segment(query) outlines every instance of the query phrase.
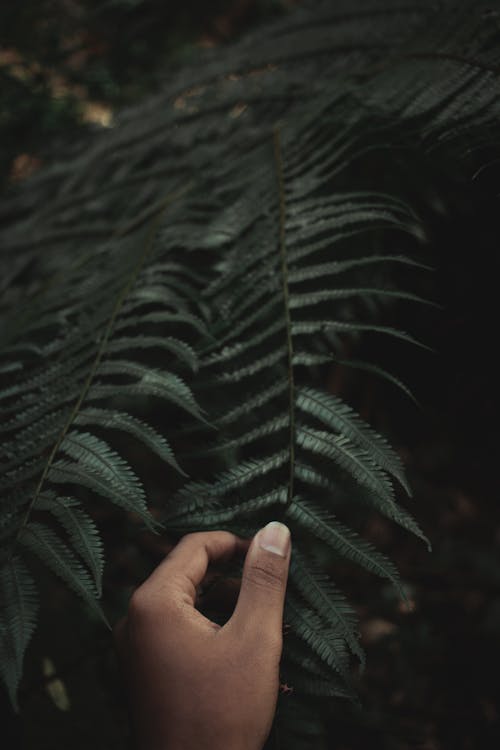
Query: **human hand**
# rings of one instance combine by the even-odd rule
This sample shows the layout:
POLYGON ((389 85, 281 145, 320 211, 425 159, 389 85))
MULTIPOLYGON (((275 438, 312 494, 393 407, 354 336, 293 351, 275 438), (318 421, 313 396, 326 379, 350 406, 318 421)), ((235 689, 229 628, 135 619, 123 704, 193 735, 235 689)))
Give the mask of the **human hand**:
POLYGON ((282 619, 291 548, 289 531, 284 525, 273 522, 258 532, 251 542, 224 531, 203 532, 186 535, 132 596, 127 617, 116 629, 117 644, 127 677, 139 747, 144 750, 261 750, 270 731, 276 707, 279 685, 279 665, 282 649, 282 619), (210 621, 195 608, 197 588, 204 579, 209 563, 227 561, 237 553, 246 555, 238 600, 232 616, 222 627, 210 621))

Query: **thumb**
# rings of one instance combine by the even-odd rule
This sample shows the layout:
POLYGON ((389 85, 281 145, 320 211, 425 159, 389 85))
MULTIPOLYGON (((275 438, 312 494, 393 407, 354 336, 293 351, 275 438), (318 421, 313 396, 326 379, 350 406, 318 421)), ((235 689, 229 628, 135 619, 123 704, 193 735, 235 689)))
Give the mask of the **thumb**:
POLYGON ((251 632, 255 634, 263 633, 267 638, 271 635, 281 638, 284 605, 291 551, 290 530, 283 524, 274 520, 258 532, 253 539, 246 556, 242 577, 241 587, 235 610, 230 620, 231 626, 241 634, 251 632))

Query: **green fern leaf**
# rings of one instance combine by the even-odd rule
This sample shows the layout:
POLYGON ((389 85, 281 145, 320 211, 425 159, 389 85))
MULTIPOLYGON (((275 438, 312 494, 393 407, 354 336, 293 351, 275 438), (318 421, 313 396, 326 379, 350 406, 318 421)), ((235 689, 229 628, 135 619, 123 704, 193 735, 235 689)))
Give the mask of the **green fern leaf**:
POLYGON ((89 401, 96 401, 109 398, 115 388, 116 395, 137 394, 151 395, 172 402, 181 408, 199 419, 203 419, 202 415, 190 389, 179 376, 169 372, 156 370, 128 360, 109 360, 100 364, 98 371, 100 375, 121 376, 130 376, 134 378, 140 378, 138 382, 131 384, 119 384, 112 386, 97 384, 91 386, 87 397, 89 401))
MULTIPOLYGON (((276 315, 276 311, 280 305, 280 300, 274 295, 261 304, 257 304, 257 300, 252 299, 252 312, 236 322, 223 337, 220 337, 215 345, 217 348, 241 336, 248 329, 258 324, 268 324, 268 320, 269 316, 276 315)), ((263 297, 269 296, 264 289, 261 293, 263 297)))
POLYGON ((287 511, 289 518, 296 522, 332 547, 335 551, 356 563, 370 572, 387 579, 394 585, 402 597, 405 598, 404 592, 399 582, 398 572, 391 562, 371 545, 360 538, 356 533, 339 523, 332 515, 308 502, 296 498, 287 511))
POLYGON ((120 481, 111 484, 109 480, 110 472, 99 473, 99 464, 95 464, 91 461, 89 466, 75 462, 70 462, 62 460, 57 460, 52 465, 48 474, 48 480, 53 483, 60 484, 71 484, 85 487, 100 496, 106 498, 119 507, 137 514, 146 524, 149 528, 154 529, 155 524, 146 507, 142 488, 139 484, 135 495, 130 485, 120 481), (126 485, 127 493, 121 492, 126 485))
POLYGON ((269 387, 260 389, 255 393, 245 398, 244 402, 227 412, 217 418, 218 425, 223 426, 227 426, 239 420, 243 417, 272 402, 276 398, 286 392, 288 388, 288 384, 285 379, 275 383, 269 387))
POLYGON ((202 504, 203 509, 199 510, 200 502, 194 497, 193 505, 180 513, 178 508, 164 518, 165 525, 169 530, 184 531, 188 532, 193 530, 214 528, 219 529, 232 522, 236 519, 243 519, 248 520, 252 515, 256 515, 273 508, 285 505, 287 498, 287 487, 281 487, 263 495, 231 506, 213 507, 206 503, 202 504))
POLYGON ((198 456, 224 452, 245 446, 264 437, 272 435, 289 427, 289 418, 288 414, 283 414, 274 417, 252 430, 247 431, 241 436, 220 444, 216 444, 211 447, 201 448, 195 451, 190 451, 188 455, 192 456, 194 455, 198 456))
POLYGON ((178 330, 178 326, 185 326, 192 329, 197 333, 204 337, 209 335, 206 324, 200 317, 188 312, 176 312, 155 311, 145 313, 139 316, 124 315, 118 318, 115 324, 115 331, 121 331, 124 329, 142 327, 152 324, 173 324, 178 330))
POLYGON ((59 497, 51 493, 46 492, 37 499, 36 506, 37 510, 44 510, 50 512, 61 524, 67 533, 73 549, 82 559, 92 573, 97 595, 100 597, 102 592, 102 576, 104 561, 102 542, 95 523, 82 508, 80 502, 70 497, 59 497))
POLYGON ((290 571, 291 580, 302 596, 320 615, 327 623, 333 632, 341 634, 351 650, 359 659, 363 667, 365 663, 365 653, 359 643, 356 631, 357 620, 354 611, 347 603, 344 596, 334 587, 328 576, 312 567, 305 554, 294 548, 290 571))
POLYGON ((383 380, 387 381, 398 388, 418 406, 418 402, 411 390, 398 378, 380 366, 372 363, 351 359, 347 360, 337 357, 333 354, 330 354, 329 359, 341 365, 375 374, 383 380))
POLYGON ((291 627, 294 633, 307 643, 315 654, 330 667, 338 673, 347 685, 350 681, 348 670, 348 660, 343 639, 335 636, 329 628, 325 627, 316 613, 301 606, 299 601, 289 592, 287 598, 284 616, 286 621, 291 627))
POLYGON ((348 472, 358 482, 371 490, 389 503, 393 503, 393 490, 389 481, 383 473, 371 459, 370 453, 358 448, 345 437, 341 435, 335 435, 325 431, 299 425, 297 431, 297 443, 305 449, 317 454, 331 459, 348 472))
POLYGON ((70 548, 65 544, 54 530, 38 522, 32 522, 21 530, 19 541, 20 545, 38 557, 53 573, 59 577, 77 594, 82 597, 89 606, 108 624, 106 618, 99 605, 97 599, 98 594, 93 581, 88 571, 78 560, 70 548))
POLYGON ((42 418, 33 422, 23 429, 19 429, 6 451, 6 457, 11 460, 1 465, 2 471, 7 472, 12 468, 21 464, 42 452, 53 445, 67 418, 68 412, 64 409, 44 415, 42 418))
POLYGON ((336 275, 366 266, 390 263, 398 263, 430 271, 429 267, 415 260, 405 256, 391 255, 374 255, 364 258, 358 258, 341 261, 333 261, 291 270, 288 277, 290 285, 303 283, 304 282, 336 275))
POLYGON ((422 304, 432 305, 433 303, 417 295, 397 290, 357 287, 359 288, 351 288, 327 290, 323 289, 318 291, 300 294, 294 294, 290 300, 290 309, 301 309, 307 307, 311 307, 334 301, 351 298, 360 298, 365 299, 371 296, 392 298, 415 302, 422 304))
POLYGON ((386 441, 357 416, 352 410, 337 397, 308 387, 297 388, 297 408, 314 417, 331 429, 347 438, 367 453, 381 468, 394 476, 401 484, 410 496, 410 489, 407 483, 401 461, 386 441))
POLYGON ((107 352, 111 353, 141 349, 162 349, 174 353, 180 361, 185 362, 195 373, 198 367, 198 361, 197 356, 192 347, 180 340, 172 337, 166 337, 138 335, 115 338, 107 344, 107 352))
POLYGON ((290 643, 287 649, 287 653, 282 662, 287 683, 292 689, 294 694, 321 697, 347 698, 352 702, 357 702, 357 697, 351 687, 346 685, 345 681, 336 673, 328 670, 315 654, 305 657, 301 650, 296 649, 298 645, 290 643))
POLYGON ((138 506, 145 509, 145 497, 141 483, 130 467, 106 442, 88 433, 82 433, 72 429, 64 438, 60 446, 60 450, 76 460, 80 465, 91 473, 98 475, 117 492, 138 502, 138 506))
POLYGON ((296 460, 294 468, 295 477, 303 482, 307 485, 314 486, 329 490, 333 493, 337 490, 336 486, 332 480, 321 472, 317 470, 313 467, 305 463, 301 460, 296 460))
POLYGON ((0 572, 0 674, 5 686, 14 709, 18 711, 17 693, 23 670, 23 665, 25 652, 35 628, 38 612, 38 598, 34 581, 24 564, 17 556, 6 562, 0 572))
POLYGON ((232 371, 219 375, 218 380, 222 383, 236 383, 248 377, 253 376, 274 365, 287 355, 285 347, 280 347, 268 354, 255 360, 250 364, 232 371))
POLYGON ((229 346, 223 347, 221 351, 214 354, 207 358, 202 364, 205 366, 221 363, 227 363, 227 361, 236 357, 240 357, 249 350, 261 344, 267 339, 283 331, 284 327, 284 323, 281 319, 265 327, 264 330, 240 343, 229 346))
POLYGON ((167 440, 148 424, 124 412, 93 407, 86 407, 76 416, 75 423, 83 425, 90 424, 95 426, 119 430, 127 433, 138 439, 161 459, 172 466, 180 473, 185 476, 185 472, 181 469, 167 440))
POLYGON ((288 461, 288 451, 281 451, 264 459, 258 460, 251 459, 242 462, 219 475, 214 483, 199 483, 191 482, 184 486, 178 494, 179 498, 203 495, 207 498, 223 497, 229 492, 241 489, 255 480, 260 479, 280 468, 288 461))
POLYGON ((0 490, 4 491, 19 487, 20 484, 33 480, 40 475, 44 468, 46 463, 45 459, 38 456, 28 460, 16 468, 6 472, 4 476, 0 478, 0 490))
POLYGON ((426 349, 430 349, 426 345, 420 342, 408 334, 393 327, 368 324, 345 322, 329 320, 318 320, 314 321, 303 321, 294 323, 292 329, 294 335, 309 335, 315 333, 326 331, 339 331, 348 334, 356 334, 362 332, 368 332, 384 334, 418 346, 426 349))

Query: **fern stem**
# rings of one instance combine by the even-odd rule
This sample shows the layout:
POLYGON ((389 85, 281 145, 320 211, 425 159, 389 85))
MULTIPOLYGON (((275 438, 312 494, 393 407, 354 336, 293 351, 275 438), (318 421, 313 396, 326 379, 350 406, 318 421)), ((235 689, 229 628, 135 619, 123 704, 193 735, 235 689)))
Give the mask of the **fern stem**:
POLYGON ((296 430, 295 425, 295 386, 294 382, 292 324, 290 312, 290 302, 287 257, 286 253, 285 230, 286 210, 284 176, 280 131, 277 125, 274 130, 274 152, 279 195, 279 245, 281 264, 283 299, 286 328, 287 344, 288 374, 289 416, 289 478, 287 499, 283 512, 284 514, 293 501, 294 489, 295 449, 296 430))
POLYGON ((92 365, 76 402, 51 451, 33 496, 28 505, 13 543, 9 558, 11 560, 20 536, 27 524, 41 492, 58 451, 79 412, 96 374, 103 357, 117 317, 144 264, 151 253, 159 223, 172 200, 171 194, 169 195, 157 212, 146 237, 144 251, 135 265, 130 275, 118 295, 92 365))

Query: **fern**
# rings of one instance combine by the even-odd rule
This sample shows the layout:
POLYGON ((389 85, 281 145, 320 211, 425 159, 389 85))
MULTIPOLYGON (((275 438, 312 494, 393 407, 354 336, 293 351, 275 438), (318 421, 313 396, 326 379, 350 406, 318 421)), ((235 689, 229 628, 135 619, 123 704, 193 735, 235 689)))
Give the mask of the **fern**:
POLYGON ((71 158, 52 165, 6 199, 4 210, 14 218, 2 229, 3 264, 18 256, 26 273, 13 277, 0 306, 0 433, 3 444, 0 511, 2 608, 0 616, 1 673, 14 706, 26 650, 37 619, 37 568, 39 560, 98 611, 104 552, 92 508, 104 501, 155 529, 139 458, 126 445, 139 443, 162 462, 171 491, 159 511, 167 534, 220 527, 249 535, 271 517, 281 516, 291 527, 294 544, 286 618, 292 629, 285 646, 283 666, 300 695, 351 696, 350 655, 364 661, 352 607, 308 552, 312 540, 324 544, 337 556, 391 582, 404 595, 395 565, 351 527, 350 505, 379 512, 428 543, 426 537, 396 494, 410 491, 398 454, 350 406, 325 389, 325 369, 339 363, 376 374, 409 393, 405 384, 382 363, 359 360, 355 354, 360 337, 386 336, 401 348, 421 344, 390 317, 393 303, 423 304, 416 277, 425 273, 426 199, 420 180, 449 169, 478 171, 495 148, 494 130, 498 117, 498 29, 488 21, 482 3, 426 3, 407 7, 375 0, 308 4, 261 32, 186 69, 143 108, 124 113, 115 129, 85 142, 71 158), (174 107, 177 97, 196 86, 189 113, 174 107), (400 174, 411 174, 417 159, 425 174, 405 187, 400 174))
POLYGON ((66 532, 70 540, 73 551, 77 553, 91 572, 96 590, 100 597, 102 591, 102 575, 104 562, 102 544, 98 531, 94 522, 75 500, 71 498, 57 497, 49 493, 44 497, 40 497, 37 506, 39 510, 46 510, 54 516, 66 532))
POLYGON ((2 567, 0 578, 0 596, 2 616, 0 632, 0 666, 2 678, 6 686, 13 705, 17 708, 17 688, 21 678, 25 651, 35 628, 38 610, 38 599, 34 580, 24 564, 18 557, 14 557, 2 567))

